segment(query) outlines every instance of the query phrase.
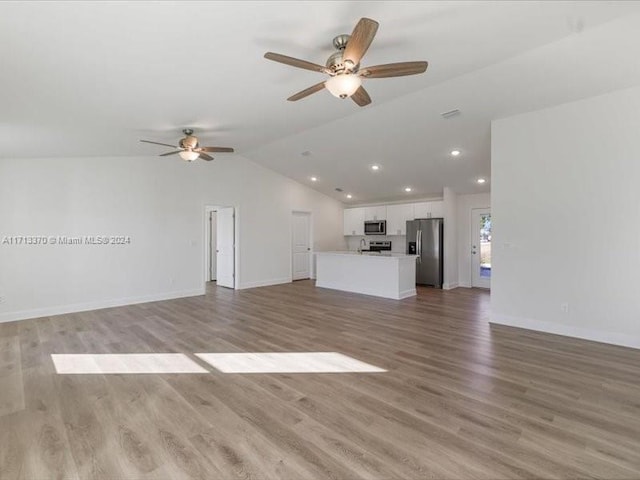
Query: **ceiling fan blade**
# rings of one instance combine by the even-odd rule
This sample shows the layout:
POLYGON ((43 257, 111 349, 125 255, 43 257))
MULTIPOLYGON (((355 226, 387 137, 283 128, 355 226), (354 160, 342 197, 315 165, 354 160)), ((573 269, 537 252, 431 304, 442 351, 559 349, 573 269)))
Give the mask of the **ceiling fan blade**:
POLYGON ((202 152, 227 152, 231 153, 234 152, 234 149, 230 147, 202 147, 195 150, 202 152))
POLYGON ((200 158, 206 161, 212 161, 214 158, 206 153, 200 152, 199 158, 200 158))
POLYGON ((367 105, 371 103, 371 99, 369 95, 362 85, 356 91, 350 98, 357 104, 362 107, 367 105))
POLYGON ((355 27, 347 44, 343 54, 343 61, 351 61, 354 66, 358 65, 368 49, 376 34, 379 24, 375 21, 368 18, 361 18, 355 27))
POLYGON ((365 67, 359 71, 359 75, 368 78, 383 78, 403 76, 425 73, 429 63, 425 61, 415 61, 413 62, 404 62, 365 67))
POLYGON ((264 58, 281 63, 295 67, 323 73, 327 71, 326 67, 310 62, 303 60, 298 59, 284 55, 271 52, 266 52, 264 58))
POLYGON ((306 97, 321 90, 325 87, 325 82, 321 82, 297 93, 293 95, 286 100, 290 101, 296 101, 306 97))
POLYGON ((168 156, 180 153, 183 150, 179 150, 175 151, 169 152, 162 154, 158 155, 160 156, 168 156))
POLYGON ((165 146, 173 148, 178 148, 174 145, 173 145, 162 143, 151 141, 144 140, 140 140, 140 142, 153 144, 165 146))

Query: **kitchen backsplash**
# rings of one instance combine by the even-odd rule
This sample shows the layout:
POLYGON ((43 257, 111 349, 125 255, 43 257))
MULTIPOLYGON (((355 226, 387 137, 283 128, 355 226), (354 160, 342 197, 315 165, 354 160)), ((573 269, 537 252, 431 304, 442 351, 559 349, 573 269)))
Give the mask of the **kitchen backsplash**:
POLYGON ((347 240, 348 249, 351 251, 356 251, 360 246, 360 240, 364 238, 368 247, 365 248, 369 248, 369 241, 392 241, 392 252, 404 253, 406 248, 406 236, 375 236, 351 236, 345 237, 347 240))

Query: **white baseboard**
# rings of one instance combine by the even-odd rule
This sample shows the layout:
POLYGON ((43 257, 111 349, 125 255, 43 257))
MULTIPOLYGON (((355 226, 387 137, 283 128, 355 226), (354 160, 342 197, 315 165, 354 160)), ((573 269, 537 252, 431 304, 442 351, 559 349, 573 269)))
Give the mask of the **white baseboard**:
POLYGON ((559 335, 583 339, 603 343, 633 348, 640 349, 640 337, 626 334, 589 329, 545 321, 522 318, 499 314, 492 313, 490 323, 515 327, 559 335))
POLYGON ((66 314, 130 305, 181 298, 203 295, 205 294, 205 287, 199 289, 191 290, 178 291, 134 297, 130 297, 75 304, 55 306, 14 312, 6 312, 0 314, 0 323, 66 314))
POLYGON ((293 282, 292 277, 287 277, 285 278, 273 279, 261 281, 253 282, 242 283, 237 289, 245 289, 261 287, 267 286, 276 285, 293 282))
POLYGON ((454 289, 459 287, 459 284, 456 282, 450 282, 452 283, 444 284, 443 285, 443 290, 449 290, 454 289))
POLYGON ((416 288, 412 288, 404 291, 399 292, 399 296, 398 299, 403 299, 418 295, 417 294, 417 292, 416 288))
POLYGON ((472 288, 472 285, 468 283, 464 282, 459 282, 458 285, 459 287, 468 288, 472 288))

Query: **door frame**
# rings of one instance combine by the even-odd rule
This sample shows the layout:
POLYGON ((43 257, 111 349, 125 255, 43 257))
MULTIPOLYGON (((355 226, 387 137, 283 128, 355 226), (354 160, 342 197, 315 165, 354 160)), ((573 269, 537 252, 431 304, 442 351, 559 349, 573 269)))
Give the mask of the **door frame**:
POLYGON ((207 273, 207 278, 206 278, 208 282, 216 280, 217 282, 217 255, 215 255, 216 259, 216 279, 212 279, 212 273, 211 266, 214 262, 213 258, 214 256, 212 253, 214 249, 213 243, 214 243, 212 223, 211 219, 213 218, 215 213, 216 221, 216 225, 215 240, 217 244, 217 210, 213 210, 208 212, 209 222, 207 234, 209 235, 209 243, 208 256, 209 258, 207 262, 209 266, 209 270, 207 273))
POLYGON ((474 233, 477 226, 474 222, 477 215, 487 214, 491 215, 491 207, 480 207, 476 208, 472 208, 470 218, 470 240, 469 248, 471 278, 470 279, 472 288, 480 288, 491 289, 491 278, 488 280, 486 285, 474 285, 474 275, 475 271, 474 258, 478 258, 478 267, 480 263, 480 257, 481 251, 479 245, 477 248, 477 253, 475 256, 472 252, 473 246, 477 239, 475 237, 474 233))
POLYGON ((292 210, 291 212, 289 226, 290 250, 289 254, 290 266, 290 282, 293 282, 293 216, 296 214, 302 214, 307 216, 309 220, 309 271, 309 279, 315 279, 314 256, 314 251, 313 247, 314 243, 313 212, 306 210, 292 210))
POLYGON ((240 263, 240 255, 239 250, 240 240, 239 217, 239 208, 233 205, 221 203, 214 205, 205 205, 203 214, 204 246, 203 278, 202 278, 204 287, 206 290, 206 284, 209 283, 210 270, 210 243, 209 220, 210 212, 216 211, 220 208, 233 208, 235 216, 234 227, 234 270, 235 274, 234 285, 234 289, 239 289, 240 281, 239 269, 240 263))

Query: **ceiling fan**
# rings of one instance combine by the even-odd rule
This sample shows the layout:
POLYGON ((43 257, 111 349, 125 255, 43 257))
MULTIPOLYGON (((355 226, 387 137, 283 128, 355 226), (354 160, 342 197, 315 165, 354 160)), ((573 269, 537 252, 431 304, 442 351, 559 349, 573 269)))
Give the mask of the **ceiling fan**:
POLYGON ((153 141, 145 140, 139 140, 141 142, 165 146, 177 149, 160 155, 161 156, 168 156, 176 154, 179 154, 183 160, 191 162, 199 158, 208 161, 215 159, 213 157, 207 154, 207 152, 234 152, 234 148, 224 147, 200 147, 198 141, 197 137, 193 135, 193 129, 183 129, 185 137, 178 141, 178 146, 153 141))
POLYGON ((333 44, 336 50, 328 59, 325 66, 283 55, 271 52, 267 52, 264 57, 270 60, 296 67, 327 74, 330 78, 297 93, 286 100, 297 101, 325 88, 333 95, 340 98, 350 98, 360 106, 367 106, 372 100, 362 85, 362 78, 385 78, 419 74, 426 71, 429 62, 423 61, 404 62, 365 67, 361 67, 360 62, 375 37, 379 24, 375 21, 368 18, 361 18, 355 27, 351 35, 344 34, 336 36, 333 40, 333 44))

